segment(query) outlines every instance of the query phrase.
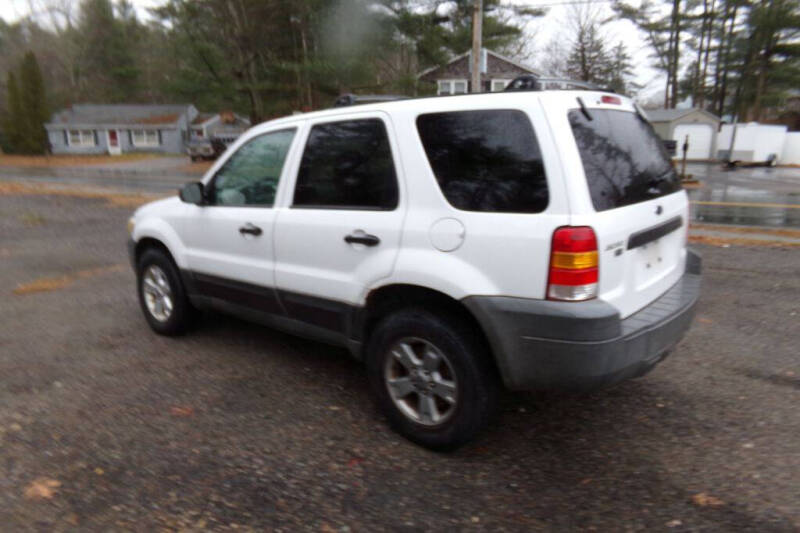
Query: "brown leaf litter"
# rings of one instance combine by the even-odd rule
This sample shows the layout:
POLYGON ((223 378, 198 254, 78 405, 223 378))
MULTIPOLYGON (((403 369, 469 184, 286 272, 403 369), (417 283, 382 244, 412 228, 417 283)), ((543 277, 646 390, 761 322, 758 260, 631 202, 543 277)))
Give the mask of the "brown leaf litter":
POLYGON ((55 479, 45 478, 41 477, 34 480, 24 489, 24 496, 26 499, 33 500, 52 499, 58 489, 61 485, 61 483, 55 479))
POLYGON ((123 270, 126 265, 120 264, 113 265, 81 270, 73 273, 55 277, 42 278, 26 283, 19 284, 12 292, 17 295, 24 295, 42 292, 52 291, 62 289, 70 285, 77 280, 93 277, 104 274, 123 270))

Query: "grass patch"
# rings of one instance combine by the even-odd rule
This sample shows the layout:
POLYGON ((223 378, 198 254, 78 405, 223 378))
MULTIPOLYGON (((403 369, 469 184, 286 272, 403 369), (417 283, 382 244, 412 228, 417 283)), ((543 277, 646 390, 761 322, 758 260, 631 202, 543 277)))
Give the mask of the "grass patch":
POLYGON ((129 194, 93 188, 86 188, 66 186, 55 186, 43 184, 27 184, 15 182, 0 182, 0 196, 47 195, 62 196, 91 199, 104 199, 109 207, 125 207, 134 208, 166 196, 136 193, 129 194))
POLYGON ((39 168, 62 167, 87 166, 157 158, 166 157, 161 154, 137 153, 130 153, 117 156, 103 155, 67 155, 33 156, 14 155, 0 154, 0 166, 24 167, 39 168))
POLYGON ((22 214, 19 218, 21 222, 27 226, 39 226, 44 225, 46 221, 45 217, 37 213, 33 212, 27 212, 22 214))

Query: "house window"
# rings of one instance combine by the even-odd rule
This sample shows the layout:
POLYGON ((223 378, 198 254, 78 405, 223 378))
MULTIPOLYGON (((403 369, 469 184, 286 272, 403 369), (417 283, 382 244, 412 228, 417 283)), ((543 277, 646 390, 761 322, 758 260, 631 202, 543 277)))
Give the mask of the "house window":
POLYGON ((500 92, 504 90, 510 82, 512 80, 506 79, 491 79, 491 92, 500 92))
POLYGON ((159 136, 157 130, 132 130, 131 132, 132 144, 136 147, 152 147, 159 146, 159 136))
POLYGON ((68 130, 68 146, 85 147, 91 147, 95 146, 95 138, 93 130, 68 130))
POLYGON ((437 95, 445 95, 466 94, 468 86, 467 80, 438 80, 438 88, 437 95))

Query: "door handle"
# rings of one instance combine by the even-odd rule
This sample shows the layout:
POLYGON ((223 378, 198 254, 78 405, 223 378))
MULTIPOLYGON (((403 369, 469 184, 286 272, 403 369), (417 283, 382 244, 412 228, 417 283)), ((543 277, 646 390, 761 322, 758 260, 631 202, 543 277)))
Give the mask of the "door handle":
POLYGON ((379 244, 380 240, 377 236, 368 234, 362 234, 358 235, 354 234, 351 234, 344 237, 344 241, 349 244, 362 244, 368 246, 375 246, 379 244))
POLYGON ((248 223, 243 226, 239 228, 239 232, 241 235, 250 234, 254 236, 259 236, 263 233, 261 228, 256 226, 251 223, 248 223))

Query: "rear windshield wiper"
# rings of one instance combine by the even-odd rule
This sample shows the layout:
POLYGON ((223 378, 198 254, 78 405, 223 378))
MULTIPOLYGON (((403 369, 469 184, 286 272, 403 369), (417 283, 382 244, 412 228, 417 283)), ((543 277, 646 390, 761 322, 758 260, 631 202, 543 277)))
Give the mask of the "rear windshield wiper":
POLYGON ((587 120, 592 121, 593 119, 592 115, 591 115, 581 97, 576 98, 580 106, 582 114, 586 117, 587 120))

